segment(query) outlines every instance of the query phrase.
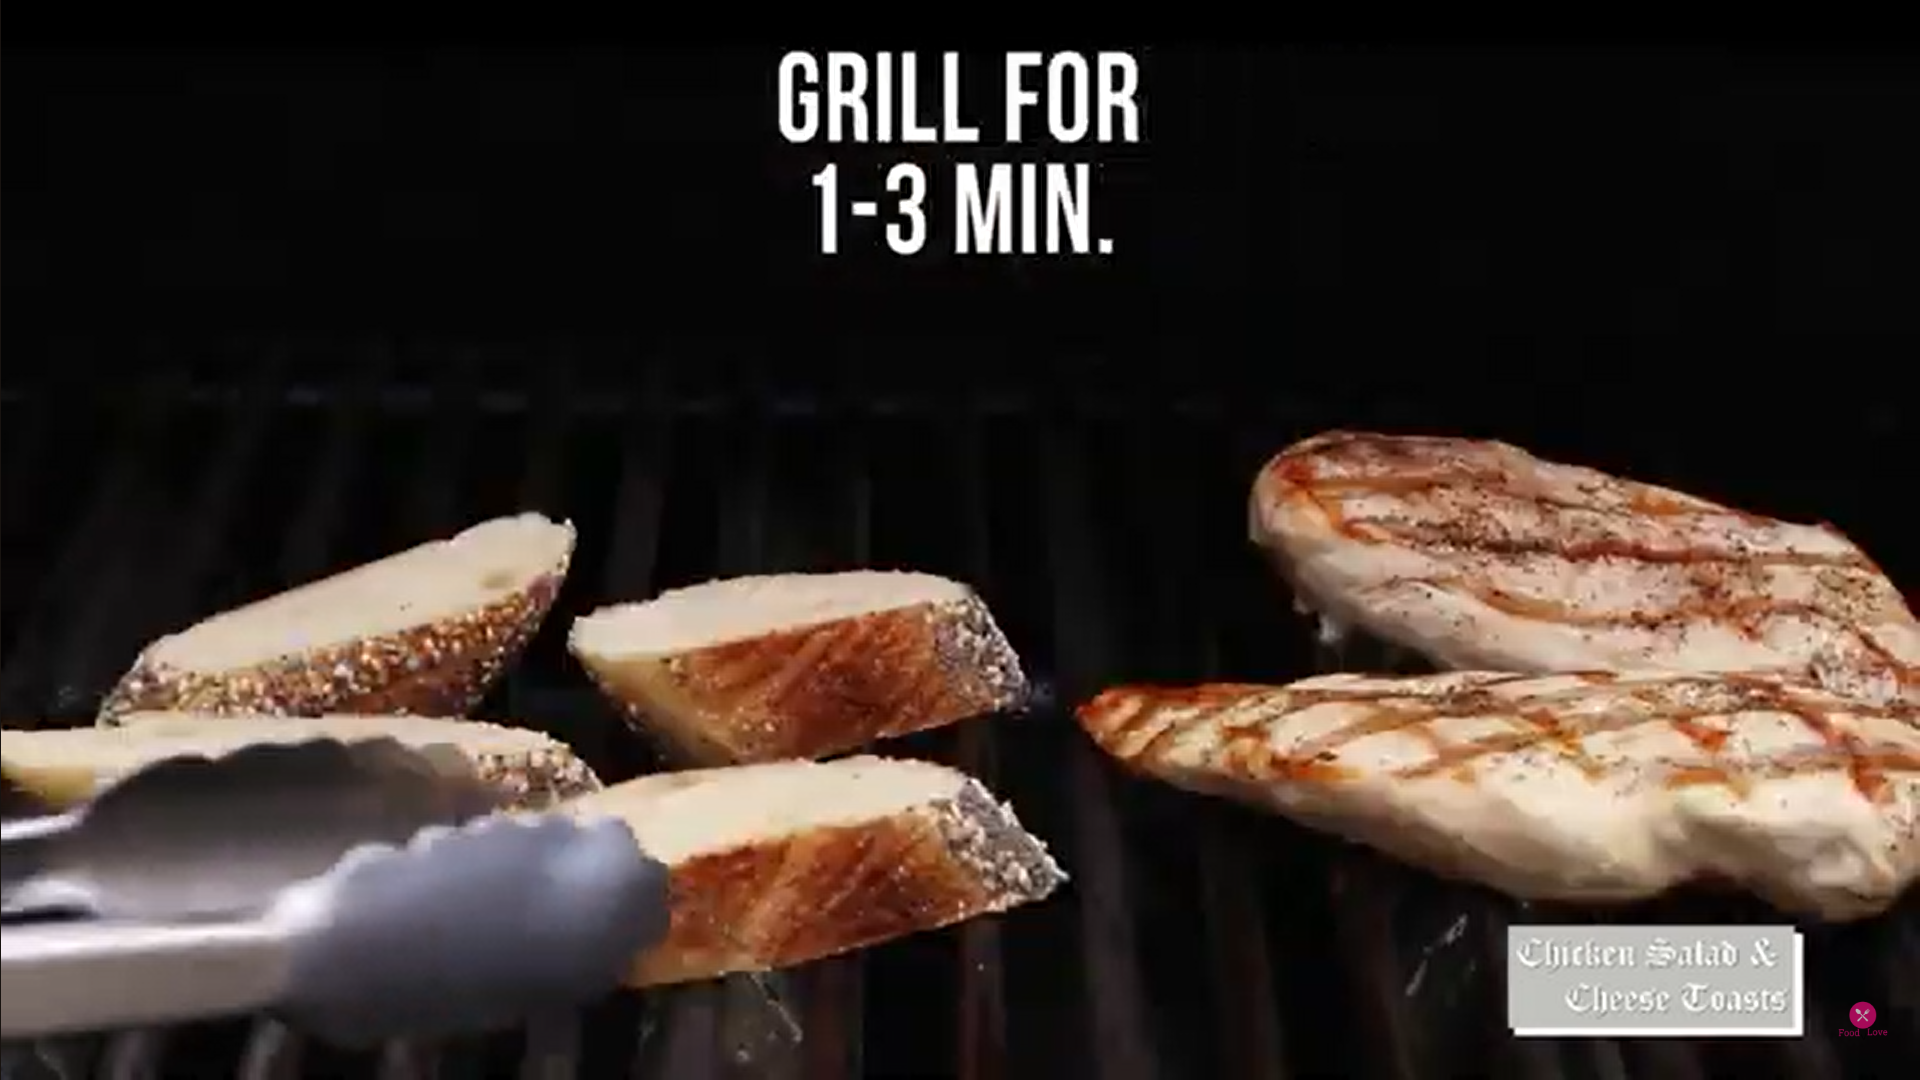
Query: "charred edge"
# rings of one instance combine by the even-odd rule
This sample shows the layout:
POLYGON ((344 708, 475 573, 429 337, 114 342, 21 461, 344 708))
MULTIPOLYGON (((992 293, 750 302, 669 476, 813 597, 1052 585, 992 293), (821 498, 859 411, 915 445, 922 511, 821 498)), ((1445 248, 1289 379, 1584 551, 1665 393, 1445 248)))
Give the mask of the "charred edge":
POLYGON ((1018 656, 996 622, 983 599, 971 593, 966 598, 937 608, 932 615, 935 657, 945 678, 964 689, 961 696, 987 713, 1024 707, 1032 691, 1018 656))
POLYGON ((978 782, 969 780, 955 797, 933 807, 932 816, 954 861, 977 879, 983 888, 988 911, 999 911, 1045 898, 1068 880, 1043 843, 1021 826, 1010 806, 999 802, 978 782))

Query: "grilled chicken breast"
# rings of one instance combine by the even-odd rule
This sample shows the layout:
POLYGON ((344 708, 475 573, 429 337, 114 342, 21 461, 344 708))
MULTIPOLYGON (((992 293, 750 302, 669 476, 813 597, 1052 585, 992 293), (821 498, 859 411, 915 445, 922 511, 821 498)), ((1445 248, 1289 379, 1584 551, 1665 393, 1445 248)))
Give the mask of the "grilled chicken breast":
POLYGON ((1467 672, 1405 678, 1323 676, 1284 686, 1125 687, 1109 690, 1078 710, 1079 721, 1101 747, 1128 767, 1189 790, 1232 798, 1368 845, 1442 874, 1472 879, 1525 899, 1616 902, 1648 897, 1691 880, 1723 880, 1745 887, 1791 912, 1844 921, 1888 908, 1920 874, 1920 710, 1905 702, 1867 705, 1771 677, 1688 675, 1662 672, 1537 676, 1467 672))
POLYGON ((1333 432, 1306 440, 1277 455, 1260 472, 1252 492, 1251 537, 1272 552, 1302 608, 1317 612, 1334 635, 1349 626, 1421 654, 1443 668, 1544 672, 1592 670, 1777 671, 1871 700, 1920 699, 1920 626, 1892 583, 1859 548, 1830 526, 1794 524, 1745 513, 1694 496, 1541 459, 1505 443, 1333 432))

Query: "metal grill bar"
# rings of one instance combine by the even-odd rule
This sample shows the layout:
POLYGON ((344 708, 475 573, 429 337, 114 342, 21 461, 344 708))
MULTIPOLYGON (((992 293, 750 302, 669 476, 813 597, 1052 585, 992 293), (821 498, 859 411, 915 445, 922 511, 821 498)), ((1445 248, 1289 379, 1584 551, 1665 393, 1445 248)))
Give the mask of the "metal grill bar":
MULTIPOLYGON (((1501 1075, 1521 1080, 1556 1080, 1565 1076, 1566 1048, 1560 1040, 1507 1038, 1494 1056, 1501 1075)), ((1504 977, 1507 943, 1507 932, 1510 922, 1508 904, 1489 902, 1480 906, 1480 935, 1482 959, 1488 970, 1500 973, 1493 981, 1496 987, 1488 993, 1490 1001, 1503 998, 1506 990, 1504 977)), ((1505 1030, 1505 1017, 1490 1010, 1485 1022, 1496 1034, 1505 1030)))
MULTIPOLYGON (((839 569, 869 565, 872 552, 873 493, 869 467, 869 448, 865 427, 857 421, 831 416, 807 423, 800 434, 809 441, 826 438, 832 446, 822 457, 832 472, 822 488, 824 510, 830 521, 839 516, 839 526, 826 529, 827 540, 818 556, 799 551, 775 555, 772 567, 799 569, 839 569)), ((805 1074, 809 1077, 863 1076, 865 957, 858 952, 817 963, 803 973, 806 999, 803 1027, 805 1032, 805 1074)), ((776 523, 769 531, 774 538, 784 535, 776 523)), ((773 550, 778 550, 764 533, 761 542, 773 550)))
MULTIPOLYGON (((1138 967, 1132 912, 1110 775, 1085 740, 1075 740, 1068 752, 1069 819, 1078 861, 1074 898, 1080 905, 1082 944, 1093 1050, 1100 1075, 1125 1080, 1151 1080, 1161 1072, 1160 1059, 1151 1046, 1145 995, 1138 967)), ((1067 698, 1060 703, 1064 709, 1091 693, 1114 667, 1110 653, 1111 617, 1094 560, 1106 545, 1089 532, 1094 517, 1087 501, 1087 469, 1079 442, 1057 429, 1042 434, 1040 466, 1048 568, 1053 581, 1053 631, 1057 679, 1067 698)))
POLYGON ((165 423, 178 374, 154 374, 132 406, 131 420, 123 425, 87 507, 31 602, 14 651, 0 677, 0 694, 8 701, 32 701, 32 708, 15 708, 18 715, 45 713, 72 715, 86 707, 81 694, 60 678, 74 671, 72 660, 87 660, 100 625, 89 617, 101 609, 76 610, 79 596, 105 579, 109 586, 120 586, 119 572, 129 537, 140 535, 129 528, 142 497, 141 479, 150 464, 165 423))
POLYGON ((239 1076, 240 1080, 294 1080, 301 1075, 303 1049, 300 1036, 279 1022, 264 1020, 255 1024, 242 1055, 239 1076))
POLYGON ((471 352, 462 351, 447 359, 442 369, 436 396, 443 404, 422 424, 410 483, 398 512, 407 536, 422 539, 444 535, 464 524, 458 498, 466 464, 474 453, 479 358, 471 352))
MULTIPOLYGON (((1185 422, 1154 439, 1129 438, 1125 460, 1137 497, 1126 501, 1126 526, 1149 538, 1144 547, 1162 554, 1164 571, 1146 574, 1142 592, 1149 605, 1147 624, 1155 628, 1150 648, 1168 667, 1151 671, 1155 677, 1206 680, 1235 677, 1222 657, 1224 633, 1215 614, 1229 611, 1245 597, 1237 582, 1211 565, 1198 523, 1209 521, 1241 494, 1233 491, 1220 506, 1210 506, 1212 493, 1192 481, 1219 470, 1217 425, 1185 422)), ((1205 928, 1218 1057, 1209 1073, 1276 1080, 1290 1075, 1275 986, 1272 938, 1265 923, 1269 899, 1260 880, 1261 852, 1244 843, 1245 833, 1222 828, 1199 829, 1198 899, 1205 928)))
POLYGON ((197 478, 187 513, 179 517, 183 529, 154 537, 149 547, 158 557, 140 579, 142 609, 160 625, 184 625, 203 614, 196 609, 205 577, 216 561, 231 517, 242 508, 238 505, 250 473, 260 464, 262 444, 274 418, 273 405, 285 365, 284 351, 271 351, 250 381, 229 423, 216 428, 210 425, 202 434, 218 445, 197 478))
POLYGON ((581 1022, 580 1017, 572 1012, 543 1015, 533 1019, 527 1026, 526 1045, 518 1075, 521 1080, 573 1080, 580 1075, 580 1067, 583 1060, 581 1022))
MULTIPOLYGON (((737 473, 729 477, 722 471, 715 525, 718 535, 713 575, 726 577, 765 571, 767 566, 768 470, 767 432, 757 425, 742 439, 732 432, 722 445, 730 444, 738 455, 737 473)), ((692 999, 694 1019, 685 1042, 691 1044, 697 1032, 698 1046, 689 1045, 687 1075, 712 1076, 724 1071, 730 1059, 725 1047, 727 997, 718 986, 700 986, 678 991, 692 999)), ((806 1008, 805 994, 792 975, 777 977, 773 986, 791 1000, 800 999, 804 1025, 815 1018, 806 1008)), ((668 1075, 683 1075, 673 1069, 682 1059, 674 1058, 668 1075)))
POLYGON ((305 581, 322 574, 328 565, 329 543, 342 527, 352 477, 366 451, 366 428, 375 409, 375 399, 390 370, 393 355, 384 345, 376 345, 359 366, 360 374, 349 390, 330 398, 331 417, 313 468, 306 476, 306 494, 293 517, 276 564, 279 581, 305 581))
POLYGON ((1396 979, 1404 969, 1396 944, 1392 905, 1402 887, 1395 874, 1369 859, 1355 857, 1336 867, 1329 884, 1333 908, 1342 914, 1335 920, 1338 945, 1356 979, 1353 1006, 1359 1015, 1370 1018, 1366 1026, 1382 1034, 1368 1048, 1375 1056, 1373 1074, 1393 1080, 1410 1080, 1417 1075, 1422 1054, 1418 1036, 1404 1010, 1404 995, 1396 979))
POLYGON ((1886 983, 1896 1015, 1901 1016, 1912 1030, 1920 1031, 1920 979, 1912 975, 1920 970, 1920 917, 1894 922, 1886 935, 1889 945, 1885 968, 1889 975, 1886 983))
MULTIPOLYGON (((958 1073, 970 1080, 994 1080, 1007 1074, 1007 1019, 1001 932, 998 919, 974 920, 961 928, 958 1073)), ((997 594, 985 477, 988 467, 980 419, 963 414, 950 422, 944 439, 946 476, 953 479, 956 519, 951 523, 967 556, 962 572, 987 598, 997 594)), ((991 790, 1001 790, 993 722, 976 722, 960 727, 951 760, 959 768, 980 779, 991 790)))
POLYGON ((165 1051, 168 1033, 157 1030, 143 1030, 121 1034, 111 1039, 99 1070, 102 1080, 157 1080, 161 1070, 161 1058, 165 1051))
POLYGON ((1627 1063, 1627 1076, 1669 1076, 1677 1080, 1705 1080, 1708 1075, 1697 1053, 1687 1044, 1664 1040, 1643 1039, 1622 1041, 1621 1047, 1627 1063))

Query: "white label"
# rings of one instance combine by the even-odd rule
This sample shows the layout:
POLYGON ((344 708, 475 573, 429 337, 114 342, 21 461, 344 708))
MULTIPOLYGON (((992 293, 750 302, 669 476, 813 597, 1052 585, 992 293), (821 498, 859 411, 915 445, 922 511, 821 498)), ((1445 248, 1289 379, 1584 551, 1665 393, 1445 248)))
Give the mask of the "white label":
POLYGON ((1791 926, 1514 926, 1507 932, 1508 1024, 1517 1036, 1684 1037, 1801 1036, 1805 1029, 1803 936, 1791 926))

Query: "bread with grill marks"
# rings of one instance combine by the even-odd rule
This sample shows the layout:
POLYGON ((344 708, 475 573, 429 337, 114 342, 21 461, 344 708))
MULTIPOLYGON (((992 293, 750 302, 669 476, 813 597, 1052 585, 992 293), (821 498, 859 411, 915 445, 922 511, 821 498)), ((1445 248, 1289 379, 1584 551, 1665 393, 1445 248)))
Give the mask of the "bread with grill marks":
POLYGON ((864 571, 825 574, 787 574, 733 578, 668 591, 647 602, 602 608, 574 622, 568 644, 591 677, 635 725, 652 733, 689 763, 711 765, 825 757, 854 750, 871 742, 1014 707, 1022 702, 1027 686, 1019 659, 977 593, 965 585, 927 573, 864 571))
POLYGON ((103 725, 136 710, 297 716, 400 713, 460 717, 475 706, 539 628, 563 583, 574 549, 575 529, 534 512, 482 522, 450 538, 437 540, 231 610, 152 642, 107 696, 98 715, 103 725))
POLYGON ((619 784, 562 805, 562 810, 583 821, 612 816, 625 822, 647 854, 670 867, 670 928, 664 941, 636 959, 627 980, 632 986, 651 986, 788 967, 1043 900, 1067 880, 1044 846, 978 781, 945 766, 918 761, 859 756, 828 762, 793 761, 658 774, 619 784))

